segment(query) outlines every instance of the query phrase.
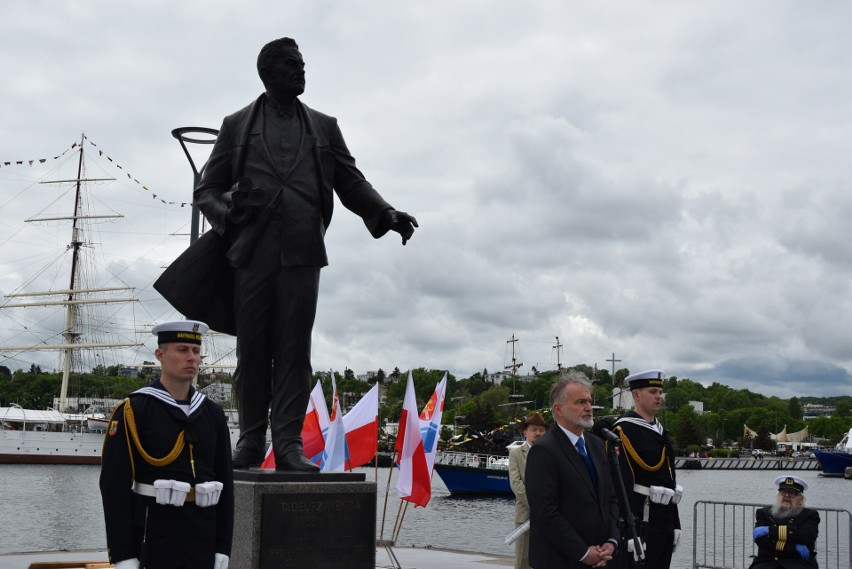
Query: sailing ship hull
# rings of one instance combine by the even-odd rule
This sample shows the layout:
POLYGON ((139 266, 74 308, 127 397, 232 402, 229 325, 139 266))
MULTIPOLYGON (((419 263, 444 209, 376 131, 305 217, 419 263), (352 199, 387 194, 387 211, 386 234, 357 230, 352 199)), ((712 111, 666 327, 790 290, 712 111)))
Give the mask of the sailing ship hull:
MULTIPOLYGON (((70 432, 31 431, 13 430, 0 430, 0 464, 100 464, 104 433, 92 432, 75 433, 70 432)), ((239 437, 239 429, 230 429, 232 449, 239 437)))
POLYGON ((100 464, 104 433, 94 433, 53 432, 12 430, 1 430, 0 435, 0 463, 5 464, 100 464))
POLYGON ((852 453, 841 451, 826 451, 816 450, 814 453, 822 468, 823 474, 840 475, 844 475, 846 468, 852 467, 852 453))

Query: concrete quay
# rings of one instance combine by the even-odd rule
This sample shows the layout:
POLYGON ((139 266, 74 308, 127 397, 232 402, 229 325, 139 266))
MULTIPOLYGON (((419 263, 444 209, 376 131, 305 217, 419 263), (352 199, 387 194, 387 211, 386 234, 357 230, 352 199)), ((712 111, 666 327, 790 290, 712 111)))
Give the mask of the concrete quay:
MULTIPOLYGON (((503 569, 514 566, 514 557, 430 548, 393 547, 392 551, 402 569, 494 569, 503 569)), ((90 561, 106 561, 107 555, 105 550, 81 550, 79 551, 49 552, 15 553, 0 554, 0 569, 28 569, 34 563, 90 561)), ((376 569, 394 569, 394 561, 384 547, 376 547, 376 569)))

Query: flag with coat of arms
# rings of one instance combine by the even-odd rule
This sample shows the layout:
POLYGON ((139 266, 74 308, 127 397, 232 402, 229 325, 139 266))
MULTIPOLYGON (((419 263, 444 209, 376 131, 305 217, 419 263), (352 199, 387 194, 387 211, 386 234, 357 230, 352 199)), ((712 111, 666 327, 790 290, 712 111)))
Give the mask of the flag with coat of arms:
POLYGON ((446 393, 447 373, 445 372, 443 379, 437 384, 433 393, 420 415, 420 428, 429 475, 432 475, 434 463, 437 452, 437 445, 439 440, 444 403, 446 393))

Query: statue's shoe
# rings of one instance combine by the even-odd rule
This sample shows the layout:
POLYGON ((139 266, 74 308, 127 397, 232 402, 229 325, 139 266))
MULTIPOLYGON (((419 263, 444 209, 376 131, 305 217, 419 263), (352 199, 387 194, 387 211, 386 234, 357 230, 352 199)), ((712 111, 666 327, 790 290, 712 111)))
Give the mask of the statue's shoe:
POLYGON ((320 468, 306 457, 301 449, 293 449, 280 456, 276 456, 276 471, 305 472, 319 472, 320 468))
POLYGON ((237 447, 233 454, 232 460, 233 468, 236 469, 248 469, 254 467, 259 467, 263 458, 261 454, 255 450, 245 447, 237 447))

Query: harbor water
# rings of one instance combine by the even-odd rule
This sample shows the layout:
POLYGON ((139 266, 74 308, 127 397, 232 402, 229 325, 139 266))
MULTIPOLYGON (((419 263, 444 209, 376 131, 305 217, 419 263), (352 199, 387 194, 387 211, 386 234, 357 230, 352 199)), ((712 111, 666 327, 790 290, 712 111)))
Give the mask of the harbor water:
MULTIPOLYGON (((105 549, 105 534, 98 480, 99 466, 35 465, 0 465, 0 553, 86 549, 105 549)), ((504 544, 505 536, 513 530, 514 499, 510 497, 456 497, 450 495, 436 474, 433 480, 433 498, 426 508, 407 508, 397 542, 399 546, 435 547, 512 556, 513 548, 504 544)), ((678 470, 678 481, 686 488, 679 508, 684 534, 675 556, 672 567, 683 568, 691 566, 693 505, 698 500, 755 503, 769 503, 776 496, 772 481, 784 471, 718 471, 678 470)), ((796 472, 811 485, 806 497, 808 506, 852 510, 852 482, 841 478, 822 478, 816 471, 796 472)), ((378 495, 377 538, 381 532, 385 491, 391 469, 357 469, 366 473, 368 480, 377 480, 378 495)), ((393 475, 385 517, 383 539, 389 539, 399 510, 399 502, 393 475)))

